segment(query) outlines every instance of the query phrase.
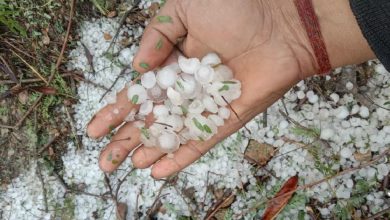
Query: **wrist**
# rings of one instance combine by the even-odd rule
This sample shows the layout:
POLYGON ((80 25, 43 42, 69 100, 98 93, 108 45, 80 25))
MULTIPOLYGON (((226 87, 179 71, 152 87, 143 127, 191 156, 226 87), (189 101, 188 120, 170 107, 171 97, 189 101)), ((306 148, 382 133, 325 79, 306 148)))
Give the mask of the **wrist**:
MULTIPOLYGON (((357 64, 376 57, 370 48, 359 27, 350 7, 348 0, 312 0, 314 9, 317 16, 321 32, 332 68, 343 66, 350 64, 357 64)), ((293 0, 287 1, 283 0, 279 2, 277 7, 280 11, 282 21, 285 25, 284 30, 285 39, 289 44, 297 58, 302 74, 301 78, 305 78, 319 73, 319 66, 311 44, 293 1, 293 0)))
POLYGON ((375 56, 368 43, 364 37, 360 29, 349 4, 349 0, 313 0, 313 5, 318 18, 322 33, 325 43, 332 68, 343 66, 350 64, 357 64, 375 58, 375 56))

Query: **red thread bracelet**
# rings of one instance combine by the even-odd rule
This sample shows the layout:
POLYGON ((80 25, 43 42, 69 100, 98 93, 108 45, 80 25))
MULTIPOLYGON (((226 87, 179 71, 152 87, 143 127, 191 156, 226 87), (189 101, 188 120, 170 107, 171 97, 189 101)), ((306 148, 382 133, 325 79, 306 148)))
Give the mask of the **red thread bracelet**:
POLYGON ((318 21, 318 17, 316 16, 312 2, 312 0, 294 0, 295 5, 297 9, 302 23, 305 29, 316 58, 319 68, 319 74, 325 74, 329 73, 332 68, 330 62, 328 55, 323 37, 321 33, 320 26, 318 21))

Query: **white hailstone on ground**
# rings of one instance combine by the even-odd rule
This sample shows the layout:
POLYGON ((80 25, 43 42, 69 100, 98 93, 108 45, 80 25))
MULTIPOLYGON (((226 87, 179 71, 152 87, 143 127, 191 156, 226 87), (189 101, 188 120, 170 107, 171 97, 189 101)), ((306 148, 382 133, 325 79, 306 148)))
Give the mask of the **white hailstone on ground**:
POLYGON ((169 115, 169 109, 164 105, 155 105, 153 109, 153 113, 156 118, 164 117, 169 115))
POLYGON ((359 105, 354 105, 351 110, 351 115, 357 114, 358 113, 360 109, 359 105))
POLYGON ((320 120, 327 120, 330 114, 328 109, 320 109, 319 112, 319 116, 320 120))
POLYGON ((116 103, 117 99, 117 95, 115 91, 111 92, 110 92, 106 94, 105 98, 104 98, 107 103, 108 104, 112 104, 116 103))
POLYGON ((141 79, 141 85, 145 87, 146 89, 150 89, 154 87, 156 83, 157 82, 155 73, 153 71, 149 71, 149 72, 142 74, 141 79))
POLYGON ((136 84, 130 86, 127 92, 128 99, 134 104, 142 104, 147 98, 147 93, 145 89, 142 85, 136 84))
POLYGON ((198 58, 186 58, 183 56, 179 56, 178 59, 178 64, 181 70, 185 73, 191 74, 195 74, 197 72, 201 65, 199 64, 201 64, 198 58))
POLYGON ((119 61, 122 65, 127 66, 131 65, 133 58, 133 51, 129 48, 124 48, 124 49, 120 51, 118 58, 119 61))
POLYGON ((346 189, 344 186, 340 186, 336 191, 336 197, 342 199, 349 199, 351 194, 351 190, 350 189, 346 189))
POLYGON ((201 64, 204 65, 208 65, 213 67, 219 65, 221 63, 221 59, 219 57, 216 53, 210 53, 208 54, 201 59, 201 64))
POLYGON ((177 78, 177 73, 175 68, 174 65, 170 65, 165 67, 164 67, 160 70, 157 73, 156 77, 158 85, 163 89, 167 89, 169 87, 174 86, 175 83, 177 78))
POLYGON ((361 106, 359 111, 359 115, 363 118, 368 118, 369 116, 369 109, 365 106, 361 106))
POLYGON ((200 114, 204 111, 205 107, 202 102, 203 101, 198 100, 194 100, 188 107, 188 112, 194 114, 200 114))
POLYGON ((340 156, 347 159, 348 157, 349 159, 352 155, 352 152, 350 148, 346 147, 343 147, 340 152, 340 156))
POLYGON ((339 119, 344 119, 348 117, 349 116, 349 112, 347 107, 345 106, 342 106, 338 107, 335 111, 335 116, 339 119))
POLYGON ((353 83, 349 82, 347 82, 346 85, 347 90, 352 90, 354 86, 353 83))
POLYGON ((171 87, 168 87, 167 91, 167 95, 170 100, 172 104, 177 106, 182 104, 184 101, 184 100, 180 93, 176 91, 171 87))
POLYGON ((335 103, 339 103, 338 102, 340 98, 338 94, 334 93, 333 92, 330 96, 331 100, 335 103))
POLYGON ((201 85, 209 83, 213 80, 214 76, 215 73, 213 68, 209 66, 203 65, 202 65, 195 74, 195 78, 201 85))
POLYGON ((223 81, 228 80, 233 78, 233 73, 231 69, 225 65, 219 65, 214 69, 215 71, 214 77, 213 81, 223 81))
POLYGON ((140 105, 139 112, 139 114, 143 115, 147 115, 152 112, 153 108, 153 101, 149 100, 146 101, 140 105))
POLYGON ((216 126, 220 126, 224 125, 224 120, 220 117, 219 116, 214 114, 210 114, 208 117, 208 119, 214 122, 216 126))
POLYGON ((285 120, 282 120, 279 124, 279 128, 281 129, 285 129, 289 126, 289 122, 285 120))
POLYGON ((220 107, 218 111, 218 116, 222 118, 223 119, 228 119, 230 116, 230 110, 228 108, 224 107, 220 107))
POLYGON ((384 176, 388 175, 389 171, 389 166, 386 164, 379 164, 378 166, 377 164, 377 169, 378 175, 383 176, 384 176))
POLYGON ((309 102, 313 104, 318 102, 319 97, 312 91, 311 90, 306 93, 306 97, 307 97, 309 102))
POLYGON ((166 153, 171 153, 175 151, 179 148, 180 144, 180 141, 178 136, 176 133, 167 131, 164 131, 157 139, 157 145, 158 145, 160 150, 166 153))
POLYGON ((352 187, 353 189, 354 183, 352 179, 348 179, 346 182, 346 186, 351 189, 352 187))
POLYGON ((214 99, 209 96, 204 96, 202 100, 202 102, 206 110, 212 113, 217 113, 218 111, 218 106, 215 102, 214 99))
POLYGON ((297 94, 298 99, 304 99, 306 96, 306 94, 302 91, 298 91, 297 94))
POLYGON ((324 140, 328 140, 333 137, 334 133, 333 129, 329 128, 326 128, 321 130, 320 138, 324 140))

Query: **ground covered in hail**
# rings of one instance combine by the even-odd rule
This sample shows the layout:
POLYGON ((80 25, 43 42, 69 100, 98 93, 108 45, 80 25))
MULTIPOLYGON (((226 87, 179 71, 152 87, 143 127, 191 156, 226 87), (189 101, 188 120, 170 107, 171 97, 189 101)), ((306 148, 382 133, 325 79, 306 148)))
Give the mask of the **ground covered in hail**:
MULTIPOLYGON (((68 142, 68 152, 62 158, 64 166, 62 173, 56 173, 49 169, 44 169, 40 178, 37 174, 35 163, 31 163, 31 168, 13 180, 0 195, 1 219, 115 219, 127 215, 127 219, 145 219, 149 217, 160 219, 199 219, 214 215, 219 219, 258 219, 263 213, 268 201, 272 198, 286 180, 298 174, 300 187, 279 215, 277 219, 295 219, 330 218, 343 219, 368 217, 390 209, 389 184, 390 114, 390 75, 379 62, 375 61, 359 66, 351 66, 338 69, 328 76, 315 78, 301 82, 286 94, 283 99, 271 106, 266 113, 259 115, 245 126, 252 132, 242 129, 219 144, 198 161, 178 174, 165 180, 156 180, 150 177, 150 169, 141 170, 133 169, 129 157, 121 166, 119 170, 110 175, 105 175, 98 167, 99 152, 108 143, 110 135, 100 140, 92 140, 86 136, 85 129, 88 122, 99 109, 107 104, 107 99, 100 100, 109 87, 119 92, 135 73, 130 69, 122 71, 130 65, 138 46, 131 41, 137 42, 144 30, 140 24, 125 25, 120 28, 119 35, 115 36, 120 24, 120 18, 103 18, 82 22, 79 27, 79 40, 75 49, 70 52, 67 69, 81 71, 91 83, 81 82, 78 86, 78 103, 74 105, 76 133, 82 137, 82 149, 78 149, 76 142, 68 142), (45 187, 41 185, 39 178, 43 179, 45 187)), ((140 8, 148 8, 151 2, 141 2, 140 8)))

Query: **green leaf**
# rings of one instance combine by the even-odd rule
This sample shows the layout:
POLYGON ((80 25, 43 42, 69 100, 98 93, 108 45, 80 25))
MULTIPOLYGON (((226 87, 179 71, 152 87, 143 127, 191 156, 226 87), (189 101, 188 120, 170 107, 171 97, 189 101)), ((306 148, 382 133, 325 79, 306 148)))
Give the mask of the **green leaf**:
POLYGON ((172 23, 172 17, 168 16, 157 16, 156 19, 161 23, 172 23))
POLYGON ((225 84, 225 85, 221 87, 218 91, 220 92, 229 90, 229 86, 225 84))
POLYGON ((199 140, 204 141, 206 141, 200 136, 198 136, 199 140))
POLYGON ((115 160, 110 161, 113 162, 111 163, 115 165, 119 163, 119 161, 114 159, 115 160))
POLYGON ((302 210, 300 210, 298 214, 298 220, 305 220, 305 212, 302 210))
POLYGON ((145 69, 149 69, 149 64, 145 63, 146 62, 142 62, 138 65, 141 67, 145 69))
POLYGON ((156 44, 155 48, 158 50, 160 50, 161 49, 163 45, 163 41, 161 37, 156 44))
POLYGON ((390 105, 390 101, 388 101, 383 104, 385 105, 390 105))
POLYGON ((184 115, 188 114, 188 109, 185 107, 181 105, 180 104, 181 111, 182 111, 184 115))
POLYGON ((131 100, 131 101, 133 104, 137 104, 138 100, 139 100, 139 96, 138 95, 134 95, 131 100))
POLYGON ((176 81, 176 84, 183 90, 184 90, 184 86, 183 85, 180 81, 176 81))
POLYGON ((212 131, 209 126, 205 124, 204 126, 203 124, 204 131, 211 134, 212 132, 212 131))
POLYGON ((233 81, 222 81, 223 84, 237 84, 237 82, 233 81))
POLYGON ((131 72, 132 76, 132 80, 133 80, 139 77, 140 75, 140 73, 134 70, 131 72))
POLYGON ((204 127, 202 125, 196 118, 194 118, 192 119, 195 125, 199 130, 204 131, 204 127))
POLYGON ((142 129, 141 127, 141 132, 143 136, 144 136, 148 139, 150 139, 150 135, 148 131, 148 128, 147 130, 144 126, 142 129))

